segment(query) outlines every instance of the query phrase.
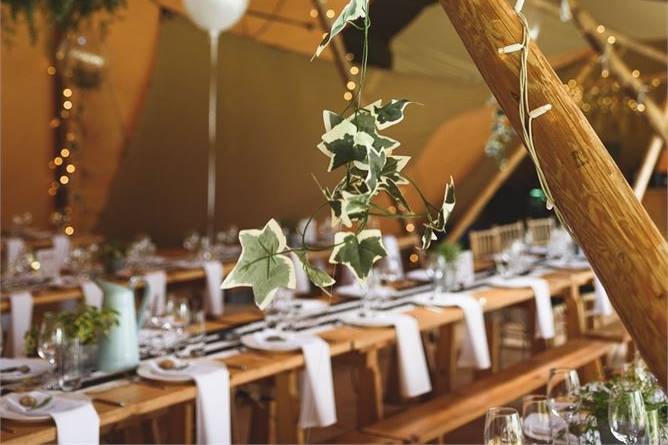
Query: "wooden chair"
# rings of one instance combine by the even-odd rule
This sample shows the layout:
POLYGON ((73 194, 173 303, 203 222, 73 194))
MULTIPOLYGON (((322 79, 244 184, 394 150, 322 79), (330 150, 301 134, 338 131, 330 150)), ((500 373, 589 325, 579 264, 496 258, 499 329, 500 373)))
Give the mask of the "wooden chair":
POLYGON ((612 349, 613 345, 605 341, 586 339, 576 339, 565 344, 548 350, 518 364, 479 380, 452 393, 435 398, 361 429, 366 435, 362 438, 369 443, 380 443, 388 438, 398 440, 404 443, 427 443, 441 439, 444 435, 484 415, 489 408, 508 404, 533 391, 537 390, 546 384, 550 368, 565 367, 579 369, 581 378, 584 382, 602 378, 601 359, 612 349), (372 441, 370 436, 377 436, 372 441))
POLYGON ((546 245, 550 238, 552 230, 556 227, 554 218, 548 217, 549 218, 533 219, 528 219, 526 222, 528 232, 534 245, 546 245))
POLYGON ((516 223, 508 224, 504 225, 496 226, 500 242, 500 249, 502 250, 507 248, 516 240, 523 240, 525 232, 524 223, 521 221, 517 221, 516 223))
POLYGON ((469 236, 471 250, 475 259, 486 259, 497 253, 501 250, 501 243, 497 227, 491 229, 476 231, 470 231, 469 236))

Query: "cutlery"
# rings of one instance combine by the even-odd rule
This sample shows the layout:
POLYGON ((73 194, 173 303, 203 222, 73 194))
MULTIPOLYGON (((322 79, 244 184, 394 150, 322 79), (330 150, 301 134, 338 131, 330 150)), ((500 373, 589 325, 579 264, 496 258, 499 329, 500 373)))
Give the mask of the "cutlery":
POLYGON ((91 399, 92 401, 106 404, 113 405, 119 407, 126 407, 127 403, 124 401, 120 401, 104 398, 99 397, 95 397, 91 399))
POLYGON ((0 370, 0 373, 8 373, 19 372, 24 374, 30 372, 30 367, 26 365, 22 365, 20 366, 16 366, 5 368, 0 370))

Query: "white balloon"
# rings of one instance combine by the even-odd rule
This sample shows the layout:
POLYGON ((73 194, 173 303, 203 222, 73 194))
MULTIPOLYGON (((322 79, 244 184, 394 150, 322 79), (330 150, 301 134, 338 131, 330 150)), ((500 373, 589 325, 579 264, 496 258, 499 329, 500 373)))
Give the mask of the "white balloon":
POLYGON ((192 20, 196 25, 212 34, 217 34, 230 28, 237 23, 244 14, 247 8, 248 0, 184 0, 185 9, 192 20))

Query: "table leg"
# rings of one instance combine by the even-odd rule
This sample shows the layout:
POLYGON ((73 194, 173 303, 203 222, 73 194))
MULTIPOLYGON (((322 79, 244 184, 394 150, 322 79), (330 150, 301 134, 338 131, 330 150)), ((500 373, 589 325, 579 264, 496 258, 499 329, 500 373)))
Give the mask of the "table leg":
MULTIPOLYGON (((372 349, 358 353, 356 371, 357 377, 357 415, 359 428, 369 425, 383 418, 383 397, 382 378, 378 361, 378 349, 372 349)), ((396 391, 400 388, 397 386, 396 391)))
POLYGON ((485 314, 485 326, 488 343, 490 354, 491 367, 489 369, 477 370, 474 373, 475 379, 481 378, 489 375, 499 370, 500 366, 501 338, 501 322, 499 313, 492 312, 485 314))
POLYGON ((455 335, 455 323, 450 323, 439 327, 438 337, 435 354, 434 389, 434 394, 442 394, 451 390, 452 380, 457 368, 457 351, 455 335))
POLYGON ((567 334, 568 340, 580 337, 584 334, 586 329, 585 306, 580 294, 579 287, 575 282, 572 282, 570 288, 563 294, 566 304, 566 318, 567 334))
POLYGON ((300 399, 299 397, 298 370, 291 370, 280 373, 275 376, 276 399, 276 439, 278 443, 304 444, 304 433, 299 424, 300 399))

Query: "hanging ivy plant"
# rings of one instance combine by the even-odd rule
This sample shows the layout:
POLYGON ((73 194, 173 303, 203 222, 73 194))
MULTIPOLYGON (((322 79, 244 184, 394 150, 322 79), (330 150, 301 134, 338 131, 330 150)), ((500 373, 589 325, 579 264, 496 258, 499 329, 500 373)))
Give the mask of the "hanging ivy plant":
POLYGON ((411 158, 394 153, 401 143, 382 134, 380 132, 402 121, 407 108, 412 102, 406 99, 393 99, 385 103, 381 99, 362 107, 360 101, 367 65, 369 27, 368 0, 350 0, 332 24, 331 29, 316 50, 314 57, 319 56, 333 38, 348 25, 358 28, 363 32, 363 49, 360 85, 356 97, 342 114, 327 110, 323 111, 324 133, 316 147, 328 158, 327 172, 342 171, 342 177, 333 189, 319 186, 326 201, 310 218, 302 231, 302 246, 290 248, 278 223, 272 218, 262 230, 243 230, 239 235, 242 251, 240 258, 221 286, 226 289, 241 286, 252 287, 257 305, 262 309, 269 304, 277 290, 282 287, 295 288, 295 266, 289 255, 293 253, 313 284, 323 289, 334 284, 334 278, 308 261, 308 251, 332 249, 328 262, 345 266, 361 281, 366 280, 375 262, 386 256, 381 231, 365 228, 370 216, 423 220, 422 248, 427 249, 438 233, 443 231, 455 204, 454 186, 451 178, 445 189, 443 203, 438 206, 431 205, 413 182, 402 172, 411 158), (332 225, 338 231, 331 246, 315 248, 305 242, 308 227, 318 212, 326 207, 330 208, 332 225), (408 185, 415 187, 424 207, 419 214, 412 211, 401 190, 408 185), (391 211, 375 202, 380 195, 388 196, 398 211, 391 211))
POLYGON ((21 20, 25 20, 29 30, 32 41, 36 41, 37 35, 36 16, 41 13, 46 21, 46 26, 52 26, 63 32, 76 30, 82 21, 99 12, 104 12, 112 14, 122 7, 126 7, 126 0, 0 0, 3 7, 2 21, 3 28, 11 32, 15 29, 11 25, 17 23, 21 20))

